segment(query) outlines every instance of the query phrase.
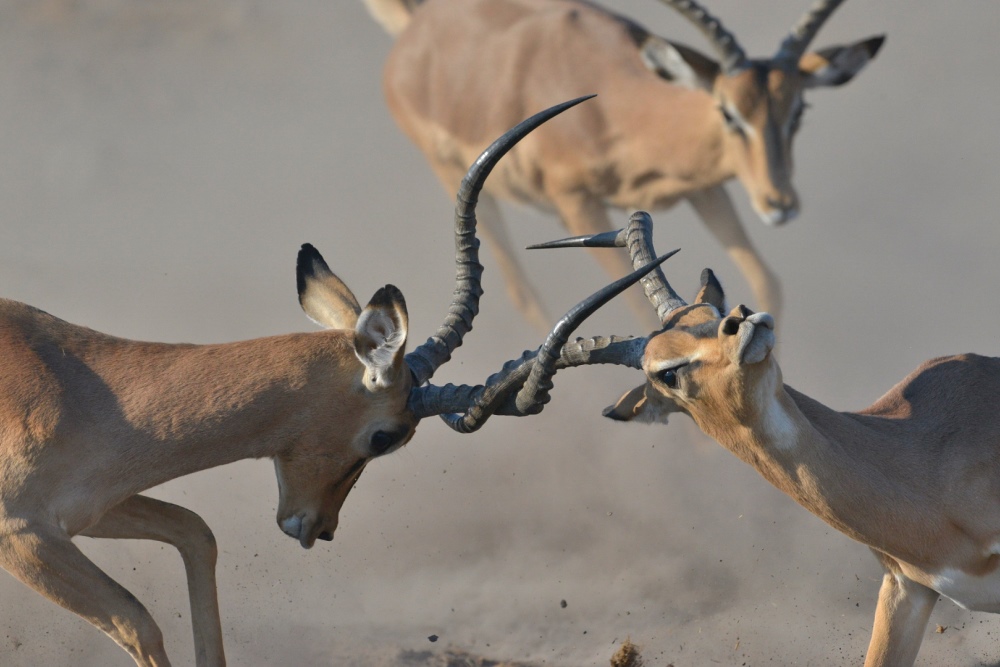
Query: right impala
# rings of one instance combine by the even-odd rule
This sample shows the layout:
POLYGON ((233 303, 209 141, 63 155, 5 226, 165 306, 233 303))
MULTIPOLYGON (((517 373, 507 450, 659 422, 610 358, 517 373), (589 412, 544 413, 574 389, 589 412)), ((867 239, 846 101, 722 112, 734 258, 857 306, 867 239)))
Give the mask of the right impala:
MULTIPOLYGON (((807 53, 808 46, 842 0, 822 0, 802 16, 770 58, 750 59, 730 32, 694 0, 661 0, 702 31, 718 59, 712 59, 678 42, 662 38, 632 20, 582 0, 364 0, 374 17, 398 38, 385 66, 384 87, 388 105, 398 125, 424 154, 448 193, 454 192, 468 164, 485 143, 518 120, 525 111, 582 94, 597 93, 600 97, 567 122, 543 128, 520 146, 486 187, 479 215, 515 303, 530 321, 544 330, 549 320, 516 258, 493 197, 507 199, 557 213, 570 234, 589 234, 611 230, 606 205, 627 209, 666 209, 686 199, 751 285, 757 305, 777 315, 781 304, 780 282, 750 241, 723 184, 735 177, 743 184, 758 215, 769 225, 784 223, 798 214, 799 200, 792 183, 792 144, 805 108, 804 91, 849 82, 878 52, 883 36, 807 53)), ((615 278, 628 270, 624 255, 603 253, 595 257, 615 278)), ((634 310, 646 318, 641 296, 636 292, 627 295, 634 310)))
MULTIPOLYGON (((772 353, 775 341, 773 317, 738 306, 727 313, 722 288, 710 270, 703 271, 701 291, 690 306, 677 295, 657 268, 643 283, 664 327, 647 337, 609 343, 603 339, 580 340, 564 348, 558 365, 614 363, 643 369, 647 381, 622 396, 604 415, 616 420, 665 423, 671 413, 687 413, 705 433, 759 471, 768 481, 840 532, 870 547, 885 569, 865 667, 900 667, 914 664, 929 616, 939 594, 970 610, 1000 612, 1000 425, 993 408, 1000 391, 1000 359, 969 354, 928 360, 870 407, 857 413, 837 412, 783 384, 781 371, 772 353)), ((545 247, 628 245, 635 266, 646 265, 652 252, 649 215, 636 213, 624 231, 541 244, 545 247)))

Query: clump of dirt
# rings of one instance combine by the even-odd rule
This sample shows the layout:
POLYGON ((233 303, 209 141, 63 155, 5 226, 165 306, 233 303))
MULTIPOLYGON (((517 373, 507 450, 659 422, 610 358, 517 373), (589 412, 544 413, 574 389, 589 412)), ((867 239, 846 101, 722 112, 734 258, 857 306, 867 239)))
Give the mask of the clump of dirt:
POLYGON ((639 647, 632 642, 630 638, 626 638, 612 657, 610 661, 611 667, 642 667, 646 664, 640 654, 639 647))
POLYGON ((449 649, 443 653, 438 654, 431 651, 419 651, 409 650, 401 652, 399 659, 400 664, 416 667, 538 667, 529 663, 493 660, 474 655, 465 651, 454 649, 449 649))

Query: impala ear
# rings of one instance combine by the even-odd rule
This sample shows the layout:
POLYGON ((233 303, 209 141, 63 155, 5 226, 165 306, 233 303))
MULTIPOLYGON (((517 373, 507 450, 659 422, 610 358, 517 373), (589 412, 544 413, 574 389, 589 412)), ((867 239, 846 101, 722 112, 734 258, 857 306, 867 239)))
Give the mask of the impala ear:
POLYGON ((720 315, 726 311, 725 304, 725 297, 723 289, 720 283, 711 269, 705 268, 701 275, 701 287, 695 299, 695 303, 706 303, 714 306, 720 315))
POLYGON ((334 329, 350 329, 354 328, 361 310, 357 300, 349 288, 332 272, 319 252, 311 244, 305 243, 300 249, 297 260, 297 285, 300 304, 308 317, 322 327, 334 329))
POLYGON ((642 423, 659 423, 666 424, 668 414, 681 411, 672 400, 660 395, 656 395, 652 398, 648 397, 649 388, 648 384, 643 384, 625 393, 614 405, 610 406, 603 411, 603 416, 618 421, 634 421, 642 423))
POLYGON ((393 285, 387 285, 377 291, 358 318, 355 330, 355 353, 366 368, 365 385, 374 390, 387 388, 399 379, 400 374, 406 367, 403 359, 408 327, 408 317, 404 298, 401 292, 393 285))
POLYGON ((711 91, 720 69, 717 63, 686 46, 672 43, 653 35, 649 35, 640 47, 640 54, 644 64, 657 75, 675 84, 690 88, 711 91))
POLYGON ((814 52, 809 52, 803 55, 799 63, 799 69, 805 77, 805 88, 813 88, 823 86, 838 86, 848 82, 866 66, 875 56, 884 42, 886 35, 880 35, 848 45, 830 47, 814 52))

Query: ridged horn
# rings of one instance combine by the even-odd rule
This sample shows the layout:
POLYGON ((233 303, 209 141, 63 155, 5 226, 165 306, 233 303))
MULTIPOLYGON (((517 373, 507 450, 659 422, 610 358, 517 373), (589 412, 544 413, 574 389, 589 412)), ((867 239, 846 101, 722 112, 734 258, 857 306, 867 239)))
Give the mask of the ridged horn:
POLYGON ((791 29, 788 35, 783 41, 772 60, 775 64, 784 69, 796 69, 800 59, 825 22, 844 0, 819 0, 807 11, 791 29))
POLYGON ((562 363, 561 351, 569 337, 584 320, 606 303, 656 268, 673 253, 658 258, 623 278, 603 288, 575 306, 561 318, 538 351, 524 353, 520 359, 508 362, 500 372, 490 377, 485 386, 414 387, 409 398, 409 409, 419 418, 439 414, 450 427, 461 433, 475 432, 494 414, 522 416, 538 413, 549 399, 548 392, 552 386, 551 378, 559 368, 587 363, 617 363, 627 347, 634 358, 637 343, 610 340, 605 345, 591 344, 588 349, 578 346, 566 363, 562 363), (617 348, 603 362, 597 347, 606 348, 618 344, 617 348))
POLYGON ((749 64, 745 53, 733 34, 726 30, 720 21, 694 0, 659 0, 664 4, 673 8, 694 24, 707 39, 720 57, 720 63, 724 72, 728 74, 744 68, 749 64))
POLYGON ((476 221, 475 210, 479 194, 490 172, 501 158, 526 135, 543 123, 566 110, 592 97, 592 94, 557 105, 538 113, 517 125, 491 144, 470 167, 458 190, 455 214, 456 281, 453 300, 443 324, 427 341, 406 355, 405 359, 417 386, 429 380, 440 366, 449 360, 452 352, 461 345, 464 335, 470 331, 479 308, 479 299, 482 294, 481 279, 483 268, 478 259, 479 241, 476 236, 476 221))
MULTIPOLYGON (((528 246, 528 249, 575 247, 627 247, 635 270, 641 268, 650 262, 655 255, 652 240, 652 218, 645 211, 637 211, 631 215, 627 226, 621 230, 585 236, 580 236, 528 246)), ((661 323, 665 323, 673 311, 688 304, 670 286, 661 269, 657 269, 642 279, 642 285, 647 298, 653 306, 661 323)))

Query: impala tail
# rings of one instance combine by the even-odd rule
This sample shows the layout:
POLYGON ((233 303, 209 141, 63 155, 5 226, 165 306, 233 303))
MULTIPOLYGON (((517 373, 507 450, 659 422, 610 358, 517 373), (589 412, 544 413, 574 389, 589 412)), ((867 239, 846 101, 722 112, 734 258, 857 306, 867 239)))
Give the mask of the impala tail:
POLYGON ((390 35, 395 36, 402 32, 409 23, 412 12, 422 0, 363 0, 373 19, 383 27, 390 35))

